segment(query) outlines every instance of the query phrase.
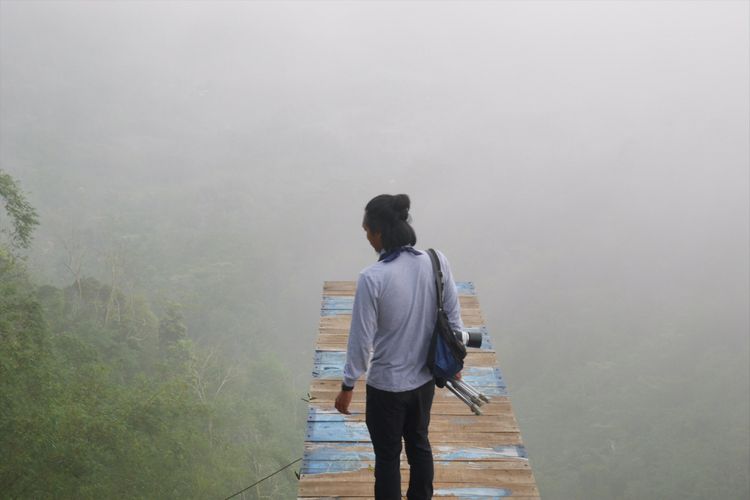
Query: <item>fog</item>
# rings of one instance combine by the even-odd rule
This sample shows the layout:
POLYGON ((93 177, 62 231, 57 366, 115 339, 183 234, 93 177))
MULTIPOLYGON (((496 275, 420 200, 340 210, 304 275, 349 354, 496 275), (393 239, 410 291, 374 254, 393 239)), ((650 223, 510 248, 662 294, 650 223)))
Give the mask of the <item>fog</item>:
MULTIPOLYGON (((748 200, 750 152, 750 4, 742 1, 632 1, 364 2, 2 2, 0 8, 0 167, 17 179, 41 218, 26 265, 35 283, 66 287, 72 284, 71 262, 80 264, 84 274, 151 300, 181 302, 189 337, 202 349, 217 349, 239 366, 262 358, 274 359, 289 378, 285 402, 296 419, 281 429, 301 455, 306 393, 310 377, 323 280, 351 280, 375 258, 361 227, 364 204, 378 193, 409 193, 418 248, 439 247, 449 258, 457 280, 474 281, 543 498, 747 498, 750 466, 748 200)), ((263 471, 246 471, 212 496, 252 482, 263 471)), ((279 486, 295 491, 294 477, 279 486)))

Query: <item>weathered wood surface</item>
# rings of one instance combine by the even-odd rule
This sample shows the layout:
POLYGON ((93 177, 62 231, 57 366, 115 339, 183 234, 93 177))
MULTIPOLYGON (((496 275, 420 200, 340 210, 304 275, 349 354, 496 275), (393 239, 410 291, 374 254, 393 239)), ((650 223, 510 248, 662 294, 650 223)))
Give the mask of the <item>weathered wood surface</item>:
MULTIPOLYGON (((487 499, 491 498, 538 499, 539 495, 502 374, 497 366, 496 352, 486 329, 473 284, 468 282, 457 283, 464 324, 467 328, 483 334, 483 348, 469 350, 465 364, 464 379, 490 397, 492 402, 481 407, 483 415, 476 416, 448 390, 436 389, 431 415, 430 436, 435 462, 434 497, 448 499, 487 499)), ((334 409, 334 400, 340 388, 356 284, 347 280, 324 283, 319 330, 314 359, 303 463, 300 472, 299 499, 330 498, 360 500, 373 497, 374 469, 374 455, 364 420, 365 380, 361 379, 355 388, 351 408, 352 415, 342 415, 334 409)), ((405 494, 409 476, 408 463, 402 453, 402 489, 405 494)))

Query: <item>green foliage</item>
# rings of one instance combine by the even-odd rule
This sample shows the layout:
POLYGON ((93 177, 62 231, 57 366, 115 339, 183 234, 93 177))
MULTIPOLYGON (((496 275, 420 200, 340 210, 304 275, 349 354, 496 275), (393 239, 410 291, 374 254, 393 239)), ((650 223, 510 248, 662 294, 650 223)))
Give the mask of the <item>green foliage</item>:
POLYGON ((163 350, 173 348, 186 339, 187 328, 184 324, 184 319, 181 310, 181 306, 175 303, 171 302, 167 304, 164 315, 159 322, 159 342, 160 346, 163 350))
POLYGON ((7 173, 0 169, 0 197, 4 199, 5 203, 5 209, 10 219, 12 230, 3 229, 3 232, 9 235, 10 242, 10 246, 17 249, 21 248, 25 249, 29 247, 31 243, 33 228, 39 224, 36 210, 29 204, 15 180, 7 173))
POLYGON ((40 413, 35 405, 37 401, 42 401, 46 410, 54 394, 51 388, 54 380, 49 371, 51 357, 41 309, 34 299, 33 290, 22 267, 7 255, 0 255, 0 448, 3 452, 0 462, 0 491, 25 491, 25 471, 30 469, 48 446, 46 442, 48 436, 37 431, 49 428, 50 413, 40 413))
MULTIPOLYGON (((187 338, 179 307, 170 303, 159 321, 144 299, 126 296, 91 278, 61 290, 52 286, 32 287, 19 263, 9 258, 0 259, 0 448, 0 489, 7 498, 212 498, 240 489, 258 474, 298 454, 299 435, 279 431, 297 425, 295 408, 286 408, 284 402, 293 401, 286 376, 277 363, 269 361, 241 366, 228 364, 218 351, 199 349, 187 338)), ((276 482, 263 486, 268 494, 284 497, 293 496, 294 483, 276 482)))
MULTIPOLYGON (((244 298, 248 283, 225 265, 209 266, 184 276, 156 275, 164 266, 153 267, 153 246, 140 249, 124 244, 114 253, 99 244, 120 239, 117 225, 110 232, 88 233, 88 241, 71 241, 66 269, 74 274, 71 286, 32 285, 17 251, 28 247, 37 216, 12 178, 1 172, 1 193, 11 220, 8 245, 0 245, 0 450, 0 497, 9 498, 210 498, 230 494, 298 455, 302 438, 301 414, 304 407, 297 401, 289 375, 272 357, 257 362, 262 353, 247 357, 234 355, 227 343, 235 331, 245 333, 256 324, 244 298), (174 281, 174 295, 190 301, 187 308, 153 294, 148 298, 133 291, 137 282, 152 284, 174 281), (107 263, 107 282, 86 276, 88 269, 79 265, 84 253, 107 263), (195 343, 210 340, 211 348, 195 343), (234 300, 227 307, 227 295, 234 300)), ((279 498, 295 496, 296 484, 291 474, 274 478, 245 494, 245 498, 279 498)), ((137 227, 126 242, 140 243, 137 227)))

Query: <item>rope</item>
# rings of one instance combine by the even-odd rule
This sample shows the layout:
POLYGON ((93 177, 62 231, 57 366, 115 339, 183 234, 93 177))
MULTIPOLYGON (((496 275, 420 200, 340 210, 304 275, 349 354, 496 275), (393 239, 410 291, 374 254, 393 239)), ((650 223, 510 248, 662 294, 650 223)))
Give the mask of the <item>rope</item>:
POLYGON ((228 500, 250 489, 273 476, 294 464, 302 460, 302 457, 300 457, 267 476, 259 480, 247 487, 225 498, 224 500, 228 500))

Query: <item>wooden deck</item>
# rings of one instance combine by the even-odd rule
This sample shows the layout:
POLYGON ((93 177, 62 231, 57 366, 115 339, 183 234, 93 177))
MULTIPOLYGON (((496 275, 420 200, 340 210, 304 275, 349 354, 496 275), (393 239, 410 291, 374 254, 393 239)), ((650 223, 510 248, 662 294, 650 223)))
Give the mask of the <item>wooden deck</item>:
MULTIPOLYGON (((464 379, 490 397, 492 402, 481 407, 483 415, 477 417, 447 389, 436 389, 431 415, 430 436, 435 462, 434 497, 449 499, 507 498, 522 499, 539 499, 539 494, 511 405, 506 386, 497 364, 496 354, 486 330, 473 284, 469 282, 457 283, 465 328, 484 333, 482 349, 469 349, 464 371, 464 379)), ((334 400, 339 391, 346 350, 355 283, 337 281, 324 284, 319 332, 314 360, 303 462, 298 493, 298 498, 373 498, 373 477, 374 456, 364 420, 364 380, 360 380, 354 391, 351 416, 340 415, 334 408, 334 400)), ((406 457, 402 455, 402 490, 405 495, 409 472, 406 457)))

